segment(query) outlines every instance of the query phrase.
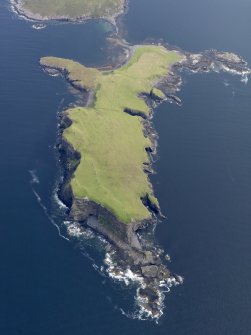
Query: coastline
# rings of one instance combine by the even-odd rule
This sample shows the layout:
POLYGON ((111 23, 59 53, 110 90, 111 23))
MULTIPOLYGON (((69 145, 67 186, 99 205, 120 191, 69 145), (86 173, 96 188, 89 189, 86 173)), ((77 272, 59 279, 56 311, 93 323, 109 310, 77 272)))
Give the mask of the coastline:
MULTIPOLYGON (((116 262, 116 268, 113 267, 113 277, 116 278, 118 268, 120 272, 125 274, 129 268, 140 281, 141 289, 137 290, 138 300, 139 305, 150 318, 157 319, 161 316, 163 303, 162 286, 166 288, 175 284, 176 285, 182 282, 179 276, 174 275, 169 272, 161 255, 155 248, 149 250, 146 246, 142 237, 147 227, 156 225, 161 213, 159 208, 154 208, 154 204, 147 199, 146 204, 151 210, 151 219, 130 224, 125 224, 117 219, 110 211, 99 204, 87 199, 82 199, 74 198, 70 189, 68 183, 74 173, 77 163, 73 168, 69 162, 68 157, 74 157, 80 160, 82 156, 73 150, 70 144, 65 141, 60 137, 58 146, 62 159, 65 176, 64 180, 60 188, 60 198, 69 208, 69 220, 72 222, 78 222, 84 227, 89 227, 96 233, 101 235, 113 245, 116 262)), ((164 92, 165 98, 156 96, 153 94, 142 93, 142 98, 147 102, 150 112, 147 118, 141 119, 144 126, 143 130, 146 136, 149 136, 152 144, 148 154, 151 157, 157 153, 157 142, 158 136, 154 130, 151 121, 154 114, 154 108, 160 103, 166 100, 172 103, 181 104, 181 100, 175 95, 179 90, 182 83, 181 74, 182 71, 188 71, 191 73, 202 73, 221 70, 227 72, 243 76, 250 74, 247 64, 242 58, 228 53, 222 53, 215 50, 209 50, 200 54, 180 53, 182 60, 171 66, 166 77, 158 82, 155 86, 164 92)), ((128 47, 126 59, 114 67, 116 68, 127 64, 139 46, 128 47)), ((62 136, 63 129, 70 126, 71 121, 64 115, 62 115, 60 136, 62 136)), ((60 73, 69 83, 79 89, 68 77, 66 72, 53 68, 60 73)), ((149 176, 153 171, 150 163, 145 171, 149 176)), ((45 71, 49 69, 41 63, 41 65, 45 71)))

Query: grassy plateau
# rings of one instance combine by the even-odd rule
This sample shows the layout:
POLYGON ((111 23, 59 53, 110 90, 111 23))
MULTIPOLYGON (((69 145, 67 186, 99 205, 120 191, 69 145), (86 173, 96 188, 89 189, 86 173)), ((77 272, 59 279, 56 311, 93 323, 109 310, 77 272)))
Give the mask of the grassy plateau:
MULTIPOLYGON (((168 70, 172 64, 180 60, 180 55, 174 51, 169 51, 162 46, 142 46, 135 49, 129 61, 121 67, 112 71, 100 71, 96 69, 91 69, 71 60, 52 57, 45 57, 41 59, 41 64, 46 67, 59 69, 68 74, 68 78, 82 87, 94 92, 95 96, 91 105, 87 107, 81 107, 71 108, 65 112, 72 121, 72 125, 64 130, 63 137, 69 143, 81 154, 81 160, 71 180, 71 187, 76 198, 87 198, 103 206, 113 213, 121 222, 128 223, 133 221, 147 219, 151 217, 149 210, 142 204, 141 198, 147 195, 153 203, 158 204, 157 199, 153 196, 152 187, 144 170, 144 163, 149 163, 149 157, 145 149, 153 144, 144 134, 143 118, 139 116, 133 116, 125 112, 125 108, 139 112, 147 118, 150 114, 149 108, 143 99, 139 97, 140 92, 150 93, 158 82, 168 75, 168 70)), ((158 95, 164 94, 159 90, 155 89, 158 95)))

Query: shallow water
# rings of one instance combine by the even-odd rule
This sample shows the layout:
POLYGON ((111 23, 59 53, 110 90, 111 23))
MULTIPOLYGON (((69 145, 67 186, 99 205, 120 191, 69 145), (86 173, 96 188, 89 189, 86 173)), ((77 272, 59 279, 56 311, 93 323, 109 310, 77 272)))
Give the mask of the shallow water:
MULTIPOLYGON (((132 310, 132 293, 112 284, 93 269, 91 261, 82 255, 79 246, 60 237, 57 230, 46 216, 32 191, 33 186, 46 207, 50 207, 58 169, 54 149, 57 125, 56 113, 73 99, 61 78, 51 78, 42 72, 38 65, 40 56, 49 55, 74 58, 87 64, 99 66, 105 64, 109 55, 105 35, 106 28, 100 23, 87 23, 83 25, 50 25, 41 30, 32 29, 32 24, 19 20, 8 11, 7 2, 3 0, 0 4, 0 114, 1 130, 0 137, 1 149, 0 182, 1 186, 0 263, 0 332, 7 335, 23 334, 28 335, 109 334, 167 334, 178 335, 247 334, 251 332, 250 314, 251 270, 250 248, 251 228, 250 224, 251 172, 251 115, 250 110, 251 96, 250 83, 244 85, 234 77, 214 74, 186 76, 180 95, 183 101, 183 108, 166 104, 159 107, 155 114, 154 123, 160 136, 159 149, 160 158, 155 165, 157 173, 152 179, 163 210, 168 219, 157 227, 157 239, 172 257, 171 269, 186 278, 184 284, 168 293, 166 301, 167 309, 159 324, 133 320, 122 315, 119 308, 132 310), (40 183, 31 185, 30 170, 35 170, 40 183)), ((156 0, 153 7, 151 0, 132 0, 124 24, 128 41, 138 43, 149 37, 159 38, 188 50, 199 50, 214 48, 233 51, 242 55, 251 63, 251 50, 248 44, 251 27, 251 6, 249 1, 212 1, 182 0, 176 1, 156 0)))

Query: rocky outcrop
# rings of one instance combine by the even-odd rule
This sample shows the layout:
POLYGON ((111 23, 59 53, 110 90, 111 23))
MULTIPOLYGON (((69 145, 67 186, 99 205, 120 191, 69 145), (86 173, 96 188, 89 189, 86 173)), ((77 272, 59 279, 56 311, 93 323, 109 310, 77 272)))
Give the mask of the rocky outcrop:
MULTIPOLYGON (((160 313, 161 302, 163 298, 159 290, 161 285, 171 285, 172 281, 176 280, 167 268, 162 257, 162 252, 154 246, 146 244, 143 236, 146 228, 150 225, 155 224, 156 220, 153 215, 152 219, 137 222, 132 222, 129 224, 125 224, 119 221, 110 211, 98 204, 88 199, 79 199, 74 196, 68 219, 79 222, 84 227, 88 227, 98 234, 105 238, 115 252, 115 257, 113 261, 113 277, 129 270, 140 279, 140 289, 137 294, 139 299, 144 299, 138 305, 153 317, 159 317, 160 313)), ((157 211, 157 207, 154 209, 157 211)))
POLYGON ((70 211, 69 216, 71 220, 77 221, 90 227, 97 232, 101 234, 122 251, 131 254, 132 260, 134 264, 144 263, 150 257, 144 254, 143 248, 139 240, 137 233, 142 228, 151 223, 151 220, 147 221, 147 220, 140 222, 133 222, 129 224, 125 224, 119 221, 110 211, 98 204, 88 199, 82 199, 74 198, 70 211))
POLYGON ((154 278, 158 276, 158 266, 154 265, 149 265, 147 266, 143 266, 141 267, 142 275, 147 278, 154 278))
POLYGON ((174 68, 182 70, 182 69, 187 70, 191 72, 197 73, 210 72, 210 71, 215 72, 223 71, 243 77, 250 74, 250 70, 246 61, 241 57, 235 54, 227 52, 223 52, 212 49, 198 54, 185 53, 186 57, 184 62, 175 65, 174 68))

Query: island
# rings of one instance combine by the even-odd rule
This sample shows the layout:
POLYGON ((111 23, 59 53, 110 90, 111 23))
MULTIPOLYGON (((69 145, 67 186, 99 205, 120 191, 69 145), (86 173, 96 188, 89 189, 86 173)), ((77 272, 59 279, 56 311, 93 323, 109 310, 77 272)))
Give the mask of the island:
POLYGON ((132 46, 121 43, 127 50, 125 59, 121 64, 108 70, 86 67, 76 61, 54 57, 44 57, 40 59, 40 64, 45 71, 53 76, 61 75, 80 92, 85 101, 84 106, 76 106, 61 113, 60 120, 60 135, 58 147, 64 169, 64 176, 59 192, 59 197, 69 208, 68 217, 70 221, 79 223, 82 227, 87 226, 111 243, 113 250, 105 260, 111 276, 116 279, 128 275, 138 283, 137 296, 138 305, 145 315, 156 319, 161 316, 163 307, 163 286, 167 289, 182 282, 182 278, 170 272, 165 263, 162 250, 144 238, 144 233, 147 227, 155 225, 162 215, 148 175, 152 173, 152 156, 156 153, 157 137, 151 122, 154 107, 165 100, 180 105, 182 101, 175 95, 182 82, 179 72, 186 70, 193 73, 215 71, 223 71, 240 75, 244 80, 250 72, 246 62, 240 57, 231 53, 209 50, 199 54, 186 53, 160 43, 132 46))
POLYGON ((28 19, 39 21, 53 20, 68 21, 83 21, 89 19, 102 18, 111 22, 114 24, 117 17, 125 12, 127 5, 127 0, 59 0, 11 0, 13 8, 18 14, 28 19))
POLYGON ((154 194, 148 175, 152 172, 151 163, 151 155, 156 151, 156 135, 151 125, 152 103, 158 103, 167 98, 161 88, 161 84, 168 76, 169 72, 174 64, 182 60, 183 56, 176 51, 171 51, 160 45, 144 45, 130 48, 130 58, 121 66, 112 70, 101 70, 86 67, 77 62, 61 58, 49 57, 41 58, 40 64, 50 74, 60 73, 76 88, 86 94, 86 107, 78 106, 68 109, 61 114, 61 139, 59 148, 65 169, 65 177, 60 189, 60 198, 69 208, 69 219, 86 224, 106 238, 115 245, 126 268, 132 267, 147 283, 147 295, 144 291, 147 302, 150 295, 153 304, 147 308, 153 313, 158 313, 157 302, 159 295, 157 290, 160 280, 170 280, 171 275, 161 261, 158 253, 145 249, 137 234, 140 229, 156 221, 156 216, 161 215, 158 201, 154 194))

